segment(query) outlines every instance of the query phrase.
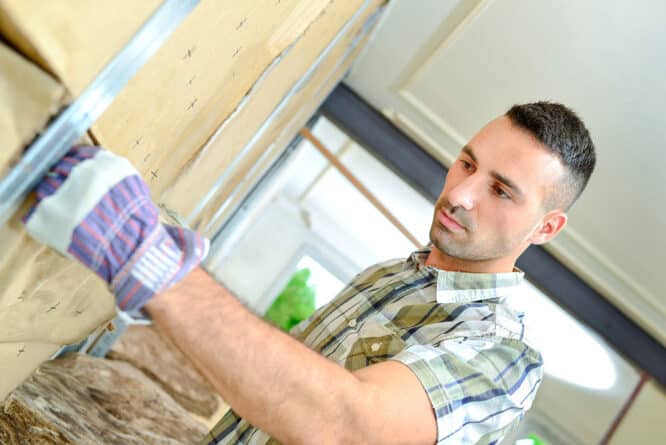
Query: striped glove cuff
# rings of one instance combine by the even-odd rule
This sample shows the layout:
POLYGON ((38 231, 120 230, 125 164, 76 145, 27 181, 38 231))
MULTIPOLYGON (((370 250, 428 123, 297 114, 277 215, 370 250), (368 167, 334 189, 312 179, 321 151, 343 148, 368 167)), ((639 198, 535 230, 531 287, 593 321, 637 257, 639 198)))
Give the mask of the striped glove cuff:
POLYGON ((190 229, 167 226, 159 222, 158 210, 151 200, 148 187, 128 160, 96 147, 83 146, 74 148, 56 164, 36 188, 37 202, 24 218, 28 232, 36 239, 81 262, 107 282, 116 296, 118 306, 125 311, 142 307, 150 297, 176 283, 205 258, 208 250, 208 241, 190 229))

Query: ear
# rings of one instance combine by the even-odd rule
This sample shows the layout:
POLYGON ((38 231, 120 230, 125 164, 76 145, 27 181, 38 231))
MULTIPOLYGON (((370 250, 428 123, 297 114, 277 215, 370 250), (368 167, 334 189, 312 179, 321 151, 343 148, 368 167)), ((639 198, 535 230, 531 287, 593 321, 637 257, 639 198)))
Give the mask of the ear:
POLYGON ((553 210, 545 215, 528 240, 532 244, 543 244, 549 241, 557 235, 565 226, 567 222, 567 216, 562 210, 553 210))

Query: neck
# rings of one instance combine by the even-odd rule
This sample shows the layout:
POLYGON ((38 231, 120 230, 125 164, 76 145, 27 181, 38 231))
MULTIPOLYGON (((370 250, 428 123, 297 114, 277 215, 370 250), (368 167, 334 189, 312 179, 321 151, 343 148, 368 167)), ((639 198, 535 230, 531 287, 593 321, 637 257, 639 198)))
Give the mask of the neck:
POLYGON ((454 272, 454 271, 476 273, 504 273, 513 271, 515 264, 515 258, 508 257, 488 260, 474 261, 470 261, 450 256, 440 250, 432 244, 430 253, 426 261, 426 266, 431 266, 442 270, 454 272))

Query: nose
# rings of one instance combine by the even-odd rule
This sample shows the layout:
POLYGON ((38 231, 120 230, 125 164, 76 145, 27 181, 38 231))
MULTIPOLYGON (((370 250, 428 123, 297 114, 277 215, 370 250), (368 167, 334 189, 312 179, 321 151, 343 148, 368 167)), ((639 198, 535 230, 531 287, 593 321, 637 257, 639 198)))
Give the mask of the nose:
POLYGON ((470 175, 464 179, 464 180, 457 184, 449 191, 448 198, 449 202, 452 207, 461 207, 467 211, 471 210, 476 204, 478 198, 479 182, 476 178, 477 175, 470 175))

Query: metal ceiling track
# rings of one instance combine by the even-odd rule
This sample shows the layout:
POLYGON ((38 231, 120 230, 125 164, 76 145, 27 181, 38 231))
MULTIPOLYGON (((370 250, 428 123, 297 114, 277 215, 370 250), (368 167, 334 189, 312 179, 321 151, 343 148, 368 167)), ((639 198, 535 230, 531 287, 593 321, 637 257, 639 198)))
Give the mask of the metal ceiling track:
MULTIPOLYGON (((256 145, 271 127, 275 120, 290 103, 292 98, 305 87, 321 64, 328 56, 359 19, 371 4, 371 0, 366 0, 354 14, 343 26, 327 45, 308 69, 291 87, 289 91, 281 99, 250 139, 235 156, 229 165, 206 194, 198 203, 196 207, 187 218, 188 225, 192 225, 201 213, 224 187, 230 178, 231 174, 246 156, 254 149, 256 145)), ((216 212, 214 217, 204 230, 204 234, 214 226, 226 208, 230 203, 231 199, 230 195, 216 212)), ((360 32, 361 37, 370 30, 383 9, 381 8, 368 18, 360 32)), ((360 38, 355 38, 341 59, 340 64, 350 55, 351 51, 358 45, 360 38)), ((281 54, 280 58, 284 56, 294 47, 295 42, 281 54)), ((268 70, 257 81, 255 85, 260 85, 268 70)))
POLYGON ((77 99, 60 113, 46 129, 34 140, 18 163, 0 182, 0 225, 5 224, 27 196, 54 163, 63 156, 69 149, 101 115, 127 83, 145 63, 161 46, 197 4, 200 0, 165 0, 155 12, 142 26, 123 49, 112 59, 77 99))

